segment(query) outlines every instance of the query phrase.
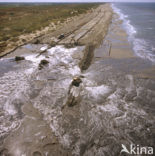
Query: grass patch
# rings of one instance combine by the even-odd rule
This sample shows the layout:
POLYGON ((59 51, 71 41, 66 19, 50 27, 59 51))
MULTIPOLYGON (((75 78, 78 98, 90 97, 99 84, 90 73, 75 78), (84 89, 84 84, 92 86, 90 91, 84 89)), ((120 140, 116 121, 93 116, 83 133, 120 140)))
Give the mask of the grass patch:
POLYGON ((16 4, 0 4, 0 22, 1 20, 0 29, 0 42, 5 41, 6 41, 11 38, 15 38, 21 34, 30 33, 34 32, 35 30, 39 30, 44 27, 48 26, 51 22, 57 23, 59 21, 63 22, 66 18, 80 14, 84 13, 88 10, 92 8, 94 8, 98 6, 98 4, 49 4, 34 4, 18 4, 14 3, 16 4))

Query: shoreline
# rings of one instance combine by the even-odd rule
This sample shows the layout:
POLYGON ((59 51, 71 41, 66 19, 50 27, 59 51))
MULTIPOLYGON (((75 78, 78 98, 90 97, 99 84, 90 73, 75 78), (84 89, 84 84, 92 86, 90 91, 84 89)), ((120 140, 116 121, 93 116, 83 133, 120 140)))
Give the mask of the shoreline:
POLYGON ((119 15, 113 10, 113 17, 111 26, 109 27, 109 31, 107 37, 106 35, 106 40, 110 41, 111 45, 110 56, 112 58, 131 58, 136 57, 132 48, 128 40, 128 35, 126 31, 122 28, 122 20, 119 19, 119 15))
POLYGON ((101 60, 105 60, 105 62, 110 62, 107 64, 112 64, 112 67, 118 67, 116 68, 123 71, 127 74, 131 73, 136 77, 140 79, 150 79, 155 80, 155 73, 154 75, 155 66, 151 61, 146 59, 146 60, 140 57, 136 56, 133 49, 128 40, 128 35, 126 31, 122 26, 122 21, 123 20, 119 19, 119 15, 113 10, 113 17, 111 25, 110 25, 106 36, 103 41, 103 43, 98 47, 100 48, 95 49, 94 56, 94 61, 101 60), (129 67, 129 71, 128 69, 129 67))

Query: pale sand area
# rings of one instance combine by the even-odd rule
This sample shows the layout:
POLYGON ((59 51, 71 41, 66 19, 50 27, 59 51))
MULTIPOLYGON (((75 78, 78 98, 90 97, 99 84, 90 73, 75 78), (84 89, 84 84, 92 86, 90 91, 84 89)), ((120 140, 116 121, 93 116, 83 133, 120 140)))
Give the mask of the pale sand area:
MULTIPOLYGON (((144 79, 155 79, 155 66, 150 64, 150 66, 145 65, 145 67, 144 68, 140 60, 141 58, 138 57, 134 55, 134 51, 133 51, 131 46, 128 41, 128 37, 127 34, 124 29, 123 30, 121 26, 122 22, 123 21, 118 20, 118 15, 114 14, 113 18, 113 22, 110 29, 109 28, 109 32, 106 38, 111 42, 110 58, 122 59, 124 58, 129 59, 127 58, 135 59, 134 63, 138 65, 136 66, 142 66, 141 69, 142 70, 138 70, 135 75, 136 75, 136 77, 144 79)), ((144 59, 144 65, 147 61, 147 60, 145 61, 144 59)), ((136 72, 136 69, 135 70, 136 72)))
POLYGON ((124 29, 121 27, 122 22, 114 12, 112 22, 110 26, 107 34, 103 42, 100 47, 95 50, 94 55, 94 59, 95 61, 99 60, 103 60, 106 62, 107 58, 109 63, 110 61, 112 65, 113 64, 116 64, 114 65, 119 67, 118 68, 122 67, 124 71, 128 71, 130 68, 130 71, 132 71, 136 77, 144 79, 155 79, 155 73, 154 75, 155 67, 154 65, 151 65, 151 62, 142 59, 136 56, 133 51, 131 45, 130 45, 128 40, 128 36, 124 29), (119 59, 120 63, 119 65, 118 61, 119 59), (123 64, 120 66, 121 62, 123 64))
POLYGON ((135 57, 131 46, 128 41, 127 37, 128 37, 125 31, 125 29, 124 31, 122 27, 121 29, 121 21, 119 21, 117 15, 114 14, 114 19, 112 20, 114 20, 113 24, 112 24, 110 29, 110 33, 108 33, 107 38, 111 43, 110 57, 115 58, 128 58, 135 57))
POLYGON ((131 58, 135 57, 131 45, 129 43, 127 38, 128 38, 127 34, 123 28, 121 26, 122 21, 119 20, 117 15, 115 14, 113 14, 113 17, 111 25, 109 28, 108 32, 105 38, 103 43, 95 52, 95 57, 99 59, 100 58, 104 57, 117 58, 121 59, 122 58, 131 58))
POLYGON ((109 38, 112 38, 116 36, 117 38, 117 42, 113 41, 110 43, 112 43, 110 53, 110 57, 117 58, 127 58, 134 57, 133 52, 127 40, 127 36, 125 31, 121 30, 120 32, 118 27, 115 28, 119 30, 118 31, 112 35, 109 35, 109 38), (122 41, 122 43, 118 43, 120 42, 122 41))

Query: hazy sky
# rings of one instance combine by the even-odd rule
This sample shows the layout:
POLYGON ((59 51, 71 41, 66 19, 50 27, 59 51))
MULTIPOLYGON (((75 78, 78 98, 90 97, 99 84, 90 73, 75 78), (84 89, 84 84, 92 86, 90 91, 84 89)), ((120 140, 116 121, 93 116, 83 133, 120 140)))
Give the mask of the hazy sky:
POLYGON ((155 0, 0 0, 0 2, 155 2, 155 0))

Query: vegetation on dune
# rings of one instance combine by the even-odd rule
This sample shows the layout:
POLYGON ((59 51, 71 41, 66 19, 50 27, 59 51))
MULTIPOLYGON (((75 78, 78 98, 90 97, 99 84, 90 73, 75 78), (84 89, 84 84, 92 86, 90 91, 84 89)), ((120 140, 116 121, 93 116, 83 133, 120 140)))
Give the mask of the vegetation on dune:
POLYGON ((89 9, 98 5, 96 4, 0 4, 0 22, 1 20, 0 29, 0 42, 5 41, 9 40, 7 39, 13 39, 11 40, 16 41, 18 36, 22 34, 34 32, 35 30, 39 30, 47 26, 52 22, 56 24, 57 24, 58 21, 63 22, 66 18, 77 15, 83 13, 84 13, 89 9))

